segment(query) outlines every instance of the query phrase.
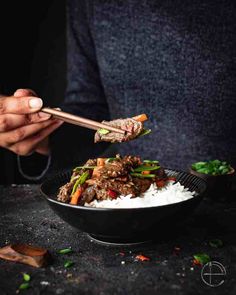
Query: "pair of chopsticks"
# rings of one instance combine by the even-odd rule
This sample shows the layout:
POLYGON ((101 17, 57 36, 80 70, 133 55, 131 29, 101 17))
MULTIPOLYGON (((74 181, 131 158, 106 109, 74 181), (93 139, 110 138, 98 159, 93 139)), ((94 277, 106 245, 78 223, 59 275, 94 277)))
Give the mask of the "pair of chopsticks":
POLYGON ((45 107, 41 109, 41 113, 42 112, 52 115, 52 116, 61 120, 65 122, 69 123, 83 127, 94 130, 103 129, 104 129, 122 134, 124 135, 126 132, 125 130, 121 130, 121 129, 92 120, 75 115, 55 109, 47 107, 45 107))

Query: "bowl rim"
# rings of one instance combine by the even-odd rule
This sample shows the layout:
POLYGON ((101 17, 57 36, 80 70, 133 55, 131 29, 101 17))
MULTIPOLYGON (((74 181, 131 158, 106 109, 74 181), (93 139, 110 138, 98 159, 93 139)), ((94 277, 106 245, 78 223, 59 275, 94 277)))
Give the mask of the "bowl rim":
MULTIPOLYGON (((203 198, 203 194, 204 194, 207 188, 207 184, 206 180, 205 180, 200 177, 196 175, 194 175, 188 172, 174 169, 163 167, 165 169, 178 173, 183 173, 191 175, 198 178, 204 185, 205 186, 203 191, 202 192, 202 193, 196 195, 191 198, 182 201, 164 205, 157 206, 139 207, 116 208, 112 208, 94 207, 85 206, 68 204, 69 203, 64 203, 56 200, 50 197, 46 194, 44 193, 42 188, 44 184, 47 180, 42 183, 41 184, 39 188, 40 192, 48 202, 54 203, 58 205, 67 207, 79 210, 82 209, 82 210, 97 211, 114 211, 116 212, 121 211, 136 210, 134 211, 145 210, 152 210, 158 208, 163 208, 170 207, 174 205, 180 205, 184 203, 190 202, 199 198, 199 202, 203 198)), ((64 172, 65 173, 69 171, 67 169, 66 171, 62 171, 62 172, 51 177, 48 181, 55 178, 64 172)))

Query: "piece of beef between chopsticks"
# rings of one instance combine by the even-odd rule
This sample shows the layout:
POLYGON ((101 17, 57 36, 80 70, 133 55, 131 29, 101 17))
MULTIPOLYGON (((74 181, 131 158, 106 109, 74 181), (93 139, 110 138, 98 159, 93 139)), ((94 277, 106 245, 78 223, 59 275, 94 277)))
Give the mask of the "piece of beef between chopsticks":
POLYGON ((95 133, 94 140, 95 143, 103 141, 115 143, 113 142, 125 142, 131 140, 135 138, 142 132, 143 128, 143 123, 135 120, 131 118, 126 118, 128 119, 118 119, 110 121, 102 121, 104 124, 119 128, 123 130, 128 131, 124 134, 122 134, 115 132, 110 131, 105 134, 101 133, 100 129, 95 133))

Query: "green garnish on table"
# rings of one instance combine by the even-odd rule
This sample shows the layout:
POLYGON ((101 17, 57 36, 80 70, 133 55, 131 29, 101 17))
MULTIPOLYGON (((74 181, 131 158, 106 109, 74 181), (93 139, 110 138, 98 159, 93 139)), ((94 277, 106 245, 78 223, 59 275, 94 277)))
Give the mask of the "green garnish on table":
POLYGON ((218 239, 213 239, 209 241, 209 245, 214 248, 219 248, 223 246, 223 244, 222 240, 218 239))
POLYGON ((231 171, 232 167, 231 168, 230 164, 225 161, 221 161, 216 159, 217 160, 204 161, 193 163, 191 166, 191 168, 197 172, 205 174, 214 175, 222 175, 227 174, 231 171))
POLYGON ((194 259, 200 264, 202 265, 205 264, 211 260, 208 254, 204 253, 199 253, 194 255, 193 254, 194 259))
POLYGON ((29 282, 31 279, 30 275, 26 273, 23 273, 23 279, 25 282, 29 282))
POLYGON ((28 282, 24 282, 26 283, 22 283, 19 287, 18 289, 19 291, 28 289, 30 286, 28 282))
POLYGON ((66 262, 65 260, 64 267, 67 268, 68 268, 74 265, 74 262, 69 260, 67 260, 66 262))
POLYGON ((72 249, 70 248, 64 248, 66 249, 62 249, 57 252, 60 254, 67 254, 72 252, 72 249))

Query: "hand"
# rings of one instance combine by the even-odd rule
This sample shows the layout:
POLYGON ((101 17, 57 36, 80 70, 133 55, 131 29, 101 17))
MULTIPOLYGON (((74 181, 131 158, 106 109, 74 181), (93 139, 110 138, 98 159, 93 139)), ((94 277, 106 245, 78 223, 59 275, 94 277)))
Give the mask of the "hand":
POLYGON ((48 136, 64 122, 58 120, 52 119, 50 115, 39 112, 43 104, 41 99, 37 97, 34 91, 27 89, 18 89, 13 96, 7 96, 0 97, 0 147, 10 150, 19 155, 27 155, 35 151, 46 155, 49 153, 48 136))

